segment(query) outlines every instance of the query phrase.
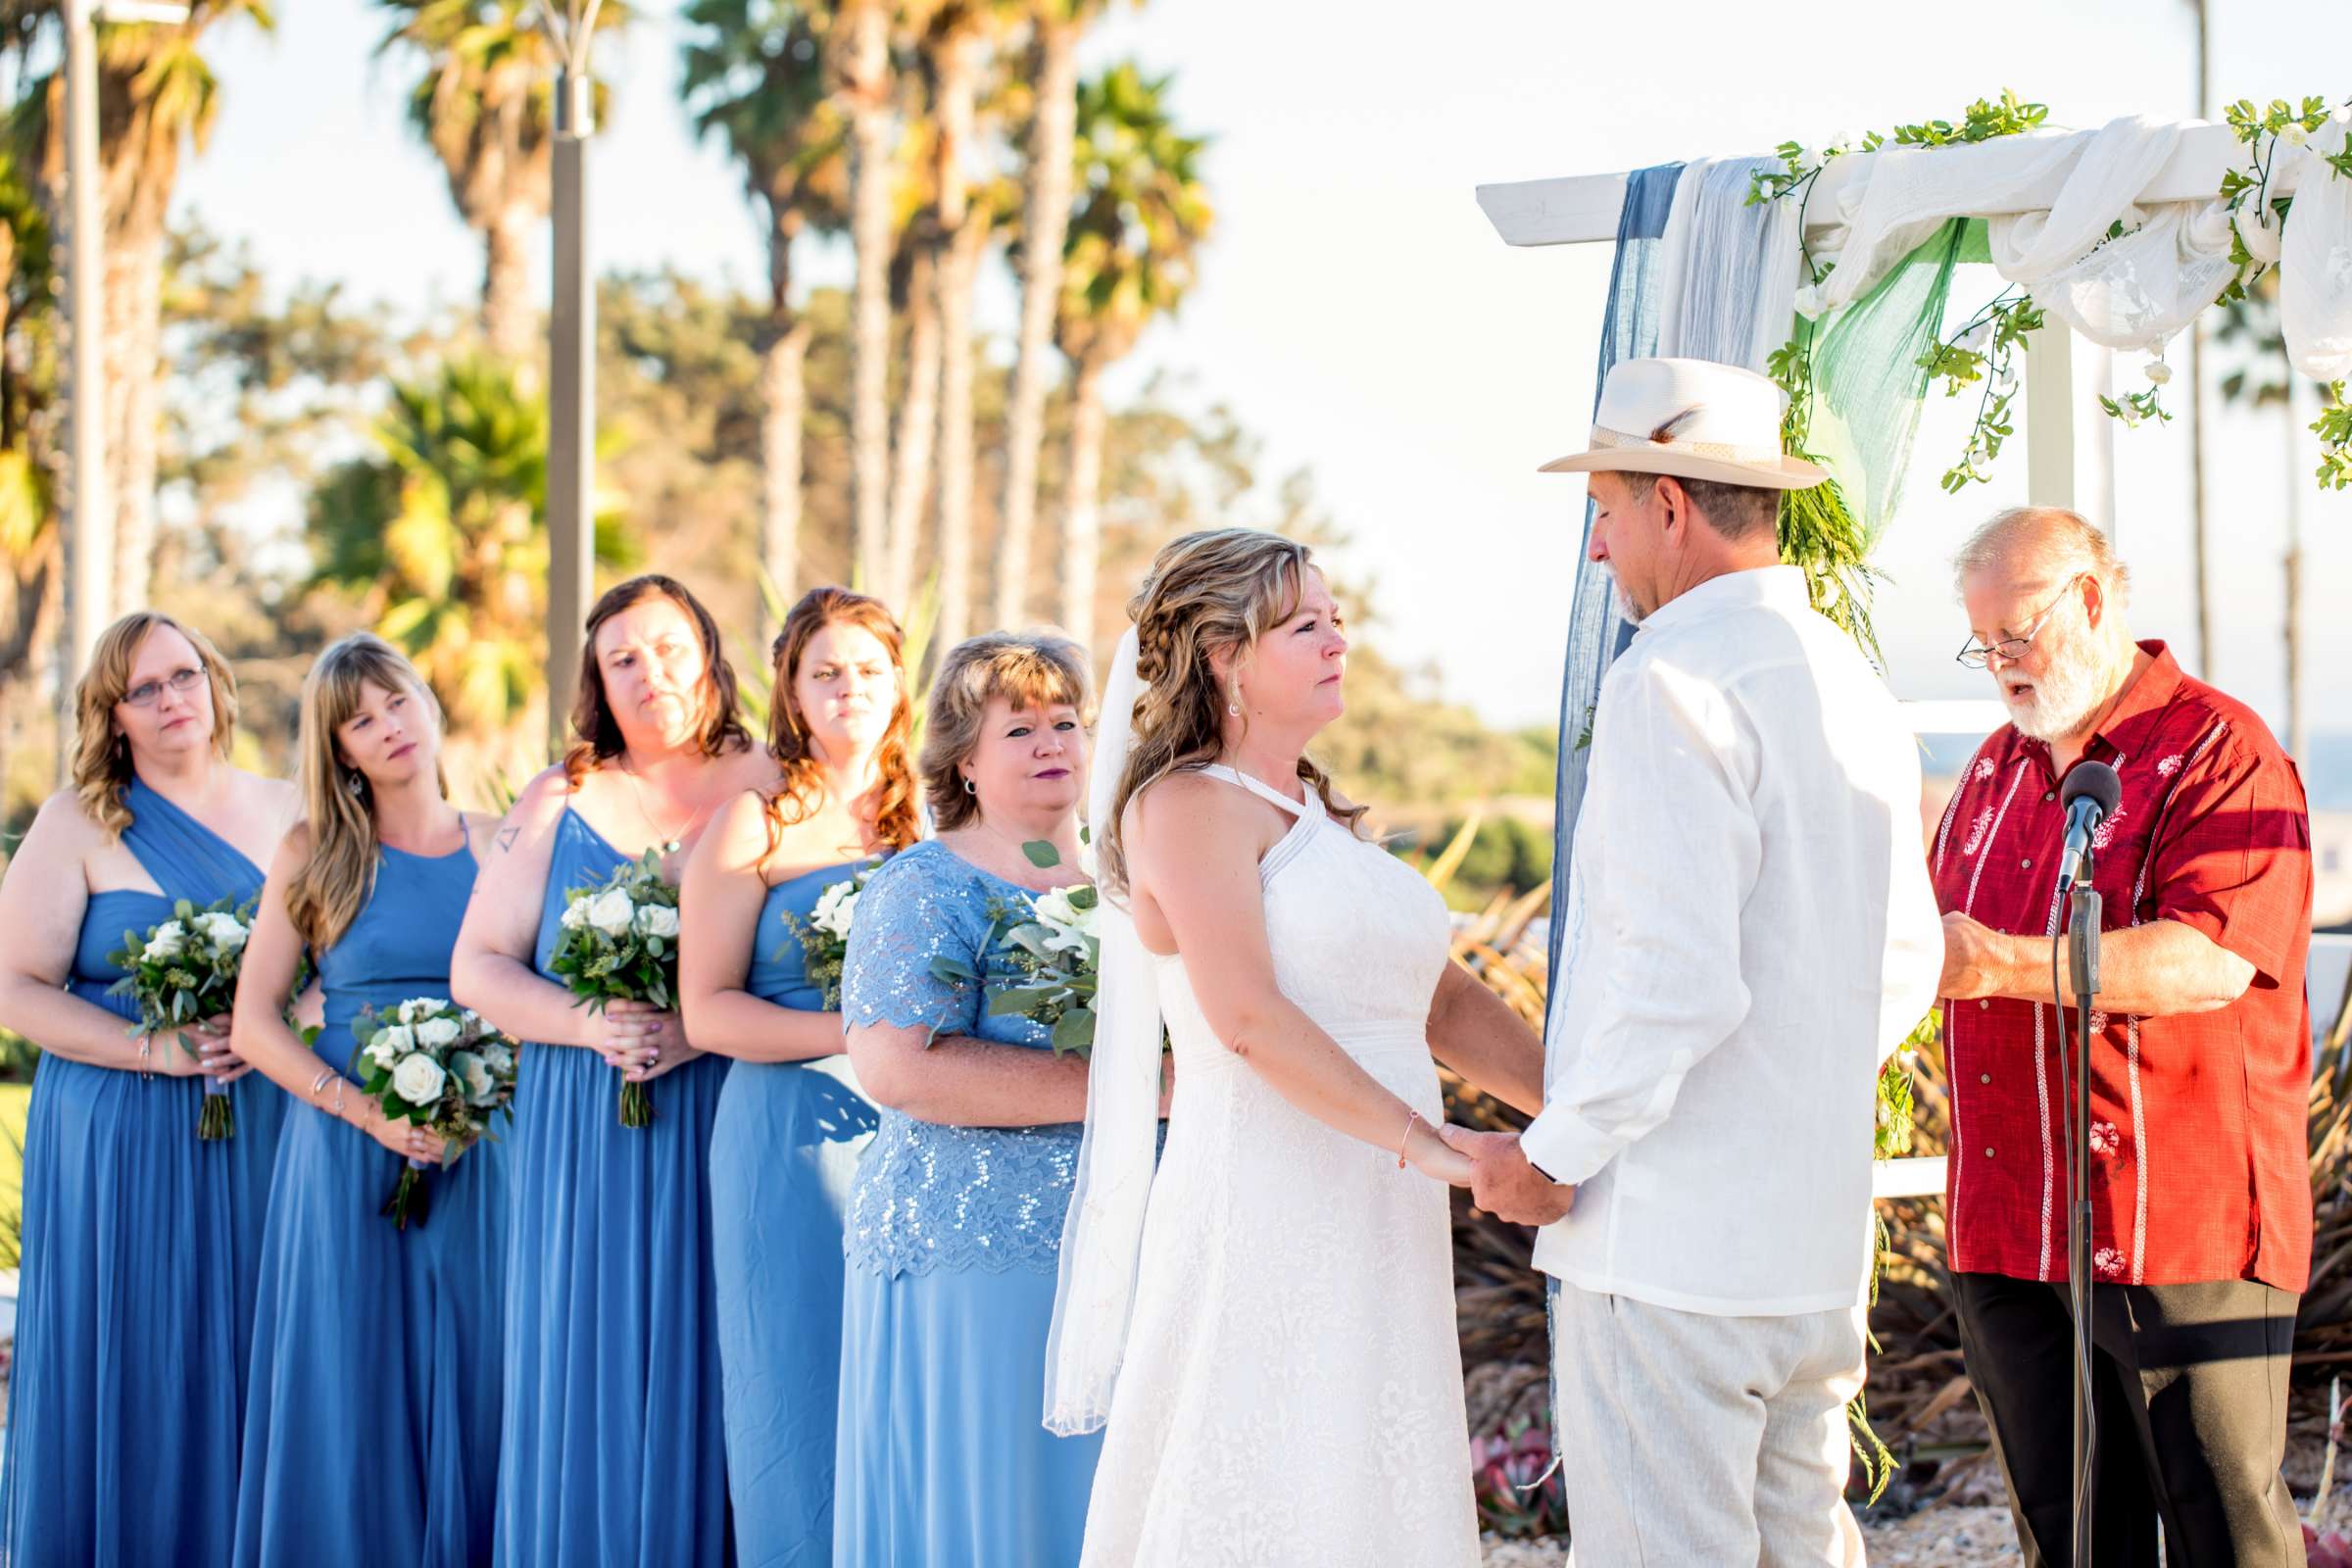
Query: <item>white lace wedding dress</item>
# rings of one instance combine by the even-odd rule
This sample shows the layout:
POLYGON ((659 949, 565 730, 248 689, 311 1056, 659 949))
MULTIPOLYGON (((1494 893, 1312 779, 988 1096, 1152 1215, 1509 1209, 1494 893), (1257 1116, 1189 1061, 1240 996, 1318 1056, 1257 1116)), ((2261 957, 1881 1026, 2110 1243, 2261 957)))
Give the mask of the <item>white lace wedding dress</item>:
MULTIPOLYGON (((1478 1560, 1445 1186, 1297 1109, 1212 1035, 1178 957, 1158 960, 1158 991, 1176 1057, 1176 1100, 1150 1202, 1133 1312, 1092 1496, 1083 1558, 1086 1568, 1471 1568, 1478 1560)), ((1280 988, 1372 1074, 1434 1124, 1441 1119, 1441 1092, 1426 1037, 1426 1017, 1448 952, 1448 925, 1442 900, 1418 873, 1327 816, 1311 793, 1303 808, 1249 777, 1219 766, 1206 771, 1280 805, 1300 819, 1260 864, 1268 937, 1280 988)))

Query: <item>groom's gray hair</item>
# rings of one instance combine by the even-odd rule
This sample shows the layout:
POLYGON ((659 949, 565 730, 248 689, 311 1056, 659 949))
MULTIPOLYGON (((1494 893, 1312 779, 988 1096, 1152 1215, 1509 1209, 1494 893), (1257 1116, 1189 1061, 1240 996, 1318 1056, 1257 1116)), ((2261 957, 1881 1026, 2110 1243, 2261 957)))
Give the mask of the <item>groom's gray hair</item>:
POLYGON ((1646 501, 1660 477, 1673 477, 1698 514, 1718 534, 1736 541, 1763 531, 1777 529, 1780 492, 1773 489, 1657 473, 1617 470, 1635 501, 1646 501))

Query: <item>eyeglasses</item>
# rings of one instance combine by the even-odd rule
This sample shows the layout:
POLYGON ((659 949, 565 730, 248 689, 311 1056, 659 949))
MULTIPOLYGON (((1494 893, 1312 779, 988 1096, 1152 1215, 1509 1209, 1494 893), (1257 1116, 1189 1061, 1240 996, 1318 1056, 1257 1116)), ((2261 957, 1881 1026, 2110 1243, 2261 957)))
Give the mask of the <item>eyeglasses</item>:
POLYGON ((148 680, 126 691, 122 698, 122 703, 141 708, 153 706, 167 688, 175 693, 185 695, 205 678, 205 671, 197 667, 184 667, 164 678, 148 680))
POLYGON ((1995 655, 2007 662, 2015 662, 2024 657, 2034 639, 2052 613, 2067 598, 2086 573, 2079 573, 2065 584, 2058 595, 2029 622, 2024 635, 1999 640, 1987 645, 1979 644, 1972 637, 1954 657, 1963 666, 1984 669, 1995 655))

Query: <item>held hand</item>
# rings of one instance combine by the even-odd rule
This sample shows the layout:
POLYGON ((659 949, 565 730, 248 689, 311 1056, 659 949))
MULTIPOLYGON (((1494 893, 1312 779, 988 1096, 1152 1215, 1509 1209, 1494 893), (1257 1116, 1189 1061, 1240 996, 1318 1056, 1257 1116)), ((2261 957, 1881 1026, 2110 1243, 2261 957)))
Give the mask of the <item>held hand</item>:
POLYGON ((363 1102, 359 1115, 360 1129, 393 1153, 436 1164, 441 1162, 446 1152, 446 1141, 423 1126, 388 1116, 373 1102, 363 1102))
POLYGON ((1937 996, 1962 1001, 1992 997, 2002 993, 2001 977, 2009 939, 1955 909, 1942 916, 1945 952, 1937 996))
POLYGON ((1469 1187, 1474 1173, 1473 1162, 1427 1123, 1415 1120, 1405 1142, 1404 1152, 1406 1160, 1423 1174, 1453 1186, 1469 1187))
POLYGON ((649 1011, 637 1015, 644 1028, 631 1043, 613 1048, 600 1048, 608 1063, 620 1071, 628 1082, 646 1082, 663 1075, 704 1054, 689 1044, 677 1013, 649 1011))
POLYGON ((1574 1206, 1575 1187, 1552 1184, 1529 1163, 1515 1134, 1484 1133, 1449 1125, 1440 1130, 1447 1145, 1470 1159, 1474 1168, 1470 1184, 1474 1204, 1509 1222, 1534 1226, 1545 1225, 1564 1217, 1574 1206))
POLYGON ((229 1038, 230 1020, 227 1015, 217 1015, 201 1022, 152 1035, 145 1062, 146 1071, 169 1077, 211 1077, 226 1083, 251 1070, 234 1054, 229 1038))
POLYGON ((639 1053, 657 1042, 675 1017, 644 1002, 612 1001, 599 1010, 584 1014, 580 1043, 604 1055, 610 1064, 624 1068, 630 1063, 613 1059, 620 1053, 639 1053))

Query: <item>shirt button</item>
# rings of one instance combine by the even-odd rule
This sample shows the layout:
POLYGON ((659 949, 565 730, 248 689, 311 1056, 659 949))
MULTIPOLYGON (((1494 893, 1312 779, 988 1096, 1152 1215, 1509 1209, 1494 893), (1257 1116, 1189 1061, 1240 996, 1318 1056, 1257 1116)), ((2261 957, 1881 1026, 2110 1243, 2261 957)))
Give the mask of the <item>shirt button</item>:
POLYGON ((1992 1148, 1986 1147, 1984 1152, 1984 1156, 1988 1158, 1994 1157, 1995 1152, 1992 1148))
POLYGON ((2057 794, 2053 791, 2044 792, 2042 799, 2046 803, 2054 802, 2057 794))
POLYGON ((1980 1073, 1980 1083, 1984 1085, 1989 1085, 1991 1080, 1989 1073, 1980 1073))
POLYGON ((2020 859, 2021 869, 2031 869, 2033 863, 2030 858, 2020 859))
POLYGON ((1980 1008, 1989 1008, 1989 999, 1980 999, 1980 1008))

